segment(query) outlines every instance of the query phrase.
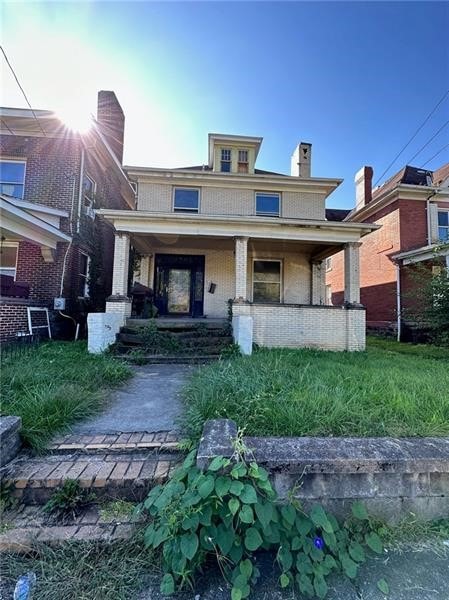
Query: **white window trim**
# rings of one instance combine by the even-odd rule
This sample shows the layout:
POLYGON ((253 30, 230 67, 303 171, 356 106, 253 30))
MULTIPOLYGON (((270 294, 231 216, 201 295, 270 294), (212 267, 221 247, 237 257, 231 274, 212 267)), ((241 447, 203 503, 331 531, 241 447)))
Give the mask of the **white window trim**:
POLYGON ((332 271, 333 268, 332 263, 332 257, 327 257, 325 260, 325 272, 329 272, 332 271))
POLYGON ((85 275, 81 273, 79 269, 78 270, 78 277, 85 277, 84 291, 84 295, 82 296, 78 296, 78 298, 82 299, 89 298, 90 296, 89 284, 88 282, 89 274, 91 259, 89 255, 86 252, 80 251, 80 256, 82 255, 87 257, 86 273, 85 275))
MULTIPOLYGON (((22 184, 14 184, 17 185, 22 185, 23 187, 23 195, 21 199, 24 199, 25 193, 25 186, 26 176, 27 166, 27 162, 25 158, 19 158, 13 157, 9 158, 6 156, 2 156, 0 160, 0 162, 14 162, 23 164, 24 166, 23 180, 22 184)), ((1 189, 1 185, 4 183, 9 184, 7 183, 11 184, 13 182, 1 181, 0 182, 0 191, 1 189)))
POLYGON ((172 212, 177 213, 199 214, 201 210, 201 188, 196 187, 184 186, 174 186, 172 192, 172 212), (193 190, 198 192, 198 209, 180 209, 175 207, 175 198, 176 190, 186 190, 191 191, 193 190))
POLYGON ((439 235, 439 230, 440 228, 444 228, 448 230, 448 241, 449 239, 449 210, 445 209, 440 209, 440 207, 438 207, 437 212, 437 220, 438 218, 438 214, 441 213, 447 213, 448 217, 448 226, 443 225, 443 226, 438 224, 438 220, 437 223, 438 235, 438 239, 439 243, 445 243, 445 242, 440 240, 439 235))
MULTIPOLYGON (((1 271, 5 270, 9 270, 14 271, 13 277, 15 282, 16 281, 17 269, 18 258, 19 248, 19 243, 17 242, 11 242, 5 241, 1 243, 1 248, 8 247, 15 247, 17 251, 16 252, 16 259, 15 266, 13 267, 1 267, 1 264, 0 267, 1 271)), ((3 273, 1 274, 8 275, 7 273, 3 273)))
POLYGON ((232 172, 232 159, 233 155, 232 148, 226 147, 221 147, 220 150, 220 172, 232 172), (222 163, 229 163, 229 171, 222 171, 222 163), (225 159, 223 159, 223 151, 229 152, 229 160, 225 159))
POLYGON ((254 302, 254 283, 258 283, 255 280, 255 267, 254 262, 278 262, 280 265, 280 282, 279 280, 280 288, 280 295, 279 302, 271 303, 270 304, 283 304, 283 259, 274 258, 262 257, 264 258, 256 257, 252 257, 251 286, 251 294, 252 302, 254 302))
POLYGON ((282 201, 282 196, 280 192, 261 191, 259 190, 255 192, 254 201, 254 213, 256 216, 277 217, 281 217, 282 211, 281 203, 282 201), (257 211, 257 195, 273 196, 277 196, 279 203, 278 214, 276 215, 273 213, 265 213, 257 211))

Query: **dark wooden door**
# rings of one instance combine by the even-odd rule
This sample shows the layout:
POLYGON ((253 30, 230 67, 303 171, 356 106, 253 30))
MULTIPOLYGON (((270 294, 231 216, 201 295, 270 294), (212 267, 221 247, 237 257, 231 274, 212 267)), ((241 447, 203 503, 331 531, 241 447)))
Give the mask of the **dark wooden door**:
POLYGON ((160 315, 201 317, 203 314, 204 290, 204 275, 205 257, 201 255, 181 255, 157 254, 155 258, 155 279, 154 283, 155 303, 160 315))

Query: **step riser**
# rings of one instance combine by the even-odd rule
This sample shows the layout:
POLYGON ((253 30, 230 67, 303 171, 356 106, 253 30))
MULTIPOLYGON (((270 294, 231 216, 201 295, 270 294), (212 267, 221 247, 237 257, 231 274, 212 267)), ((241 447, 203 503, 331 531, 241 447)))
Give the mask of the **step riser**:
MULTIPOLYGON (((220 359, 220 355, 211 355, 199 357, 187 357, 183 356, 175 357, 164 357, 163 355, 155 357, 156 356, 147 357, 144 355, 143 357, 139 357, 139 361, 141 359, 146 361, 145 364, 185 364, 200 365, 202 364, 216 361, 220 359)), ((121 358, 128 361, 133 362, 133 358, 126 353, 121 355, 121 358)))
MULTIPOLYGON (((189 334, 189 337, 177 335, 174 337, 181 345, 190 346, 197 346, 220 345, 232 343, 232 337, 228 334, 220 336, 202 336, 189 334)), ((135 334, 124 333, 122 332, 117 335, 117 341, 125 344, 140 345, 144 343, 142 336, 135 334)))

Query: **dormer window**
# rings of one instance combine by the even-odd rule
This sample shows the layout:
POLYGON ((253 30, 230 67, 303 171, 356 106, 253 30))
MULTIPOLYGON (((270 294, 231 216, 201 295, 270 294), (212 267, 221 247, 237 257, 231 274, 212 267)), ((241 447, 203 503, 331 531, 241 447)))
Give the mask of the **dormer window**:
POLYGON ((231 149, 227 149, 223 148, 221 150, 221 172, 230 172, 231 170, 231 149))
POLYGON ((248 150, 239 150, 238 153, 238 172, 241 173, 248 173, 248 150))

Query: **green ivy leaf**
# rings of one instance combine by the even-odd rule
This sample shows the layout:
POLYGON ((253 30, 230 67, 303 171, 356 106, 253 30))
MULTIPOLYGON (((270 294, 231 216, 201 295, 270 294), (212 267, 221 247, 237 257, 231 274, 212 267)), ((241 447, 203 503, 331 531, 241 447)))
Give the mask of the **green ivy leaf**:
POLYGON ((349 556, 347 553, 343 553, 340 558, 341 560, 342 567, 345 573, 349 578, 353 579, 357 576, 358 566, 349 556))
POLYGON ((229 489, 230 489, 231 481, 228 477, 220 476, 216 479, 215 484, 215 491, 218 496, 221 497, 228 493, 229 489))
POLYGON ((326 513, 321 505, 316 504, 313 507, 310 514, 310 517, 314 525, 322 529, 328 533, 332 533, 333 529, 331 524, 327 517, 326 513))
POLYGON ((249 580, 253 572, 253 567, 252 562, 248 559, 244 559, 246 560, 241 561, 239 565, 239 569, 241 574, 245 576, 247 580, 249 580))
POLYGON ((306 535, 311 531, 312 527, 312 523, 310 519, 299 515, 298 514, 295 520, 296 528, 302 537, 306 535))
POLYGON ((355 501, 352 505, 351 509, 354 517, 360 520, 367 520, 369 517, 367 510, 363 502, 359 501, 355 501))
POLYGON ((258 530, 254 527, 250 527, 246 532, 245 539, 245 545, 248 550, 252 552, 258 549, 262 545, 263 541, 258 530))
POLYGON ((216 456, 211 462, 206 470, 214 472, 219 471, 219 470, 224 468, 225 464, 225 460, 224 457, 220 456, 216 456))
POLYGON ((213 476, 212 475, 208 475, 198 488, 198 492, 200 496, 204 499, 208 497, 214 489, 215 487, 215 480, 213 476))
POLYGON ((268 502, 266 503, 262 503, 259 501, 254 505, 254 509, 259 520, 264 530, 267 528, 272 518, 273 514, 273 508, 272 504, 268 502))
POLYGON ((324 531, 323 534, 323 538, 327 548, 328 548, 333 551, 337 550, 337 541, 336 537, 334 533, 328 533, 324 531))
POLYGON ((208 506, 204 507, 199 515, 199 522, 201 525, 208 526, 211 524, 212 511, 212 507, 208 505, 208 506))
POLYGON ((257 495, 255 490, 254 487, 248 484, 245 484, 243 489, 239 497, 242 502, 246 504, 253 504, 257 503, 257 495))
POLYGON ((278 558, 281 565, 284 571, 289 571, 293 563, 293 557, 290 551, 287 547, 283 546, 281 546, 278 553, 278 558))
POLYGON ((228 506, 230 511, 232 515, 235 515, 239 509, 240 505, 240 503, 238 499, 236 498, 231 498, 228 503, 228 506))
POLYGON ((300 537, 296 536, 292 539, 291 545, 291 549, 294 551, 295 551, 299 550, 302 546, 302 541, 300 537))
POLYGON ((321 599, 326 597, 328 591, 328 587, 325 580, 322 576, 315 576, 314 579, 314 583, 313 585, 316 595, 321 599))
POLYGON ((349 554, 353 560, 360 563, 365 561, 365 553, 363 547, 357 542, 352 542, 348 548, 349 554))
POLYGON ((328 554, 325 557, 323 562, 327 570, 330 571, 337 568, 337 563, 332 555, 328 554))
POLYGON ((230 473, 231 477, 238 479, 245 476, 247 473, 247 469, 244 463, 240 462, 239 462, 235 464, 230 473))
POLYGON ((198 528, 199 522, 199 515, 198 513, 195 513, 188 515, 183 519, 182 524, 182 529, 186 531, 190 529, 195 530, 198 528))
POLYGON ((378 581, 377 582, 377 586, 380 591, 385 595, 389 595, 389 586, 387 582, 384 578, 383 578, 378 581))
POLYGON ((164 525, 162 525, 162 526, 155 530, 153 542, 153 547, 156 548, 168 538, 170 534, 168 526, 164 525))
POLYGON ((181 536, 180 541, 180 546, 182 554, 190 561, 195 555, 197 551, 199 546, 199 542, 198 537, 196 533, 188 533, 190 534, 185 534, 181 536))
POLYGON ((252 508, 248 505, 243 505, 239 513, 239 519, 244 523, 248 523, 250 524, 254 522, 254 516, 252 508))
POLYGON ((298 574, 296 578, 300 591, 310 597, 314 596, 315 594, 314 586, 312 584, 311 580, 307 574, 301 573, 302 574, 298 574))
POLYGON ((281 510, 281 514, 284 519, 288 524, 288 525, 293 526, 295 522, 296 514, 296 509, 290 504, 282 506, 281 510))
POLYGON ((365 541, 369 548, 375 552, 375 553, 380 554, 383 552, 383 545, 381 540, 377 533, 373 532, 371 532, 365 535, 365 541))
POLYGON ((243 555, 243 546, 241 545, 236 545, 234 544, 228 554, 232 561, 237 564, 241 559, 243 555))
POLYGON ((242 600, 243 596, 242 595, 242 590, 238 588, 232 588, 231 593, 231 600, 242 600))
POLYGON ((236 496, 240 496, 244 488, 244 484, 242 482, 235 480, 237 481, 232 481, 229 490, 230 493, 236 496))
POLYGON ((235 534, 233 530, 227 528, 222 524, 220 524, 217 529, 216 540, 219 547, 223 555, 227 556, 233 546, 235 537, 235 534))
POLYGON ((171 595, 174 593, 175 589, 175 584, 173 576, 169 573, 166 573, 163 577, 160 586, 160 590, 163 595, 171 595))
POLYGON ((287 574, 283 573, 282 573, 280 577, 280 584, 281 588, 285 588, 289 585, 290 581, 290 580, 287 574))
POLYGON ((182 467, 186 472, 188 470, 195 465, 196 459, 197 450, 195 449, 188 454, 183 462, 182 467))

